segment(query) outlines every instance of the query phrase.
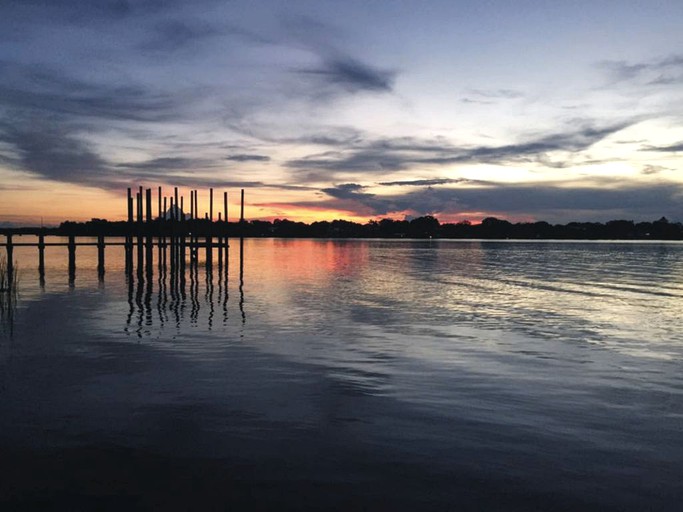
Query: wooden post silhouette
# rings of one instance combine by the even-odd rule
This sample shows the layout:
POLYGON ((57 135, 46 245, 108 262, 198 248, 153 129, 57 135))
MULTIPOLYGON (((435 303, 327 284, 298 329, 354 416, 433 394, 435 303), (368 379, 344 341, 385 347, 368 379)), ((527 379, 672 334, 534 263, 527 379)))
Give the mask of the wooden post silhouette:
POLYGON ((127 234, 125 242, 125 261, 126 271, 129 276, 132 271, 132 238, 134 219, 132 189, 128 186, 127 193, 128 221, 127 230, 127 234))
MULTIPOLYGON (((175 207, 174 210, 177 210, 179 203, 178 191, 178 187, 174 187, 174 203, 175 207)), ((174 220, 178 220, 177 217, 177 213, 174 213, 174 220)))
POLYGON ((14 265, 13 252, 14 247, 13 246, 12 235, 7 233, 6 238, 7 265, 7 271, 8 287, 11 287, 13 279, 13 275, 14 271, 13 266, 14 265))
POLYGON ((146 188, 146 221, 147 223, 151 223, 152 219, 152 190, 148 188, 147 190, 146 188))
POLYGON ((144 200, 143 191, 143 187, 139 185, 139 192, 138 213, 138 222, 142 223, 143 217, 143 198, 144 200))
POLYGON ((244 221, 244 189, 241 189, 241 200, 240 219, 240 223, 243 223, 244 221))
POLYGON ((223 199, 223 219, 226 224, 228 221, 228 199, 227 192, 224 192, 223 199))
POLYGON ((158 188, 158 218, 161 219, 162 215, 162 188, 160 185, 158 188))
POLYGON ((75 279, 76 259, 76 252, 75 235, 69 235, 68 240, 68 263, 69 281, 71 282, 75 279))
POLYGON ((38 247, 39 253, 39 276, 44 279, 45 271, 45 243, 44 236, 42 233, 39 237, 38 247))
POLYGON ((132 191, 130 187, 128 187, 127 192, 127 198, 128 216, 129 230, 132 225, 133 221, 133 206, 132 191))
POLYGON ((105 244, 104 237, 101 233, 98 237, 97 247, 98 251, 98 265, 97 267, 98 271, 98 275, 100 279, 104 276, 105 272, 105 244))
POLYGON ((213 222, 213 188, 210 188, 210 201, 209 216, 210 222, 213 222))

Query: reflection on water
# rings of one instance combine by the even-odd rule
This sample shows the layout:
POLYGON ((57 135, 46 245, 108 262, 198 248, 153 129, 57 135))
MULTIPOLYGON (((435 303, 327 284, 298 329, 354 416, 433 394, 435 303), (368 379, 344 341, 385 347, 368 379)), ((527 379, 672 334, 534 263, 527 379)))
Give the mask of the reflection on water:
MULTIPOLYGON (((205 328, 211 331, 217 321, 224 325, 228 322, 229 276, 229 263, 227 249, 224 258, 222 246, 218 253, 217 264, 214 269, 213 258, 205 260, 200 264, 199 258, 191 250, 189 261, 181 246, 159 245, 155 257, 150 244, 145 253, 138 251, 136 265, 130 254, 126 254, 126 277, 128 304, 125 332, 140 337, 156 335, 155 323, 162 330, 169 321, 178 331, 186 323, 196 326, 200 319, 200 313, 206 308, 205 328), (204 276, 200 278, 200 266, 204 276)), ((244 240, 240 238, 238 247, 239 269, 239 309, 242 323, 246 323, 246 314, 244 308, 244 240)), ((103 275, 99 274, 99 279, 103 282, 103 275)))
POLYGON ((396 241, 232 240, 229 253, 182 257, 177 251, 143 244, 128 257, 122 248, 107 248, 106 274, 97 272, 97 251, 79 247, 75 275, 70 272, 66 250, 47 249, 44 284, 39 284, 36 253, 17 247, 23 273, 20 300, 0 339, 0 472, 11 476, 0 483, 0 503, 29 509, 51 501, 93 509, 89 496, 118 508, 167 508, 449 510, 675 510, 681 498, 683 355, 683 244, 396 241))
POLYGON ((17 300, 17 295, 12 291, 4 291, 0 291, 0 329, 8 335, 11 339, 13 333, 14 317, 17 300))

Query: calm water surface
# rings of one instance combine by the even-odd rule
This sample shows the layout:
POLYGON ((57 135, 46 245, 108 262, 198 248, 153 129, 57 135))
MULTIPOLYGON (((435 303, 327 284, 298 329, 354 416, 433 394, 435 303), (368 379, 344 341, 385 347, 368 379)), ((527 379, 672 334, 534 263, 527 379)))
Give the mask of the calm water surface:
POLYGON ((231 240, 228 265, 188 265, 183 276, 157 264, 126 277, 123 248, 107 248, 107 274, 98 280, 95 248, 78 248, 76 280, 69 283, 66 248, 47 248, 45 285, 39 285, 36 248, 16 248, 21 290, 15 308, 4 308, 0 330, 0 473, 0 505, 14 509, 190 509, 479 510, 674 510, 683 500, 683 243, 566 243, 544 242, 249 240, 231 240))

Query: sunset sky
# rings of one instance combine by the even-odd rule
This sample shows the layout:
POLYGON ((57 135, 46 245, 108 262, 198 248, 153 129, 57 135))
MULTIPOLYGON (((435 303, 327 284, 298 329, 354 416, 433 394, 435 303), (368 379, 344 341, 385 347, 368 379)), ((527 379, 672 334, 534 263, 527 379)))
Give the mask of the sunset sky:
POLYGON ((480 220, 488 215, 511 220, 581 221, 683 219, 683 1, 657 1, 393 1, 242 1, 4 0, 0 5, 0 225, 48 224, 99 217, 124 219, 126 186, 171 186, 199 189, 202 203, 210 186, 230 192, 233 220, 240 188, 246 188, 247 218, 312 220, 397 218, 433 214, 443 221, 480 220))

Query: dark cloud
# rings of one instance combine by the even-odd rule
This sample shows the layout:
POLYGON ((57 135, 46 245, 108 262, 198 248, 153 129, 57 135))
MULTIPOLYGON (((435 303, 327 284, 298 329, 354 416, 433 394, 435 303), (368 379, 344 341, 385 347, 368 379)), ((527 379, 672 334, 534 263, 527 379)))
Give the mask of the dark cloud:
POLYGON ((498 99, 516 99, 521 98, 525 95, 521 91, 510 89, 493 89, 489 90, 479 89, 473 89, 469 91, 470 95, 478 96, 483 98, 498 99))
POLYGON ((338 54, 331 56, 323 56, 322 62, 316 67, 300 69, 296 72, 302 75, 313 77, 320 86, 343 90, 347 92, 392 92, 395 72, 380 69, 369 65, 349 56, 338 54))
POLYGON ((490 90, 478 89, 471 89, 467 91, 467 96, 459 100, 463 103, 486 105, 490 105, 499 103, 498 100, 503 100, 518 99, 524 97, 523 93, 519 91, 511 89, 494 89, 490 90))
POLYGON ((323 192, 330 196, 341 199, 350 199, 370 198, 375 197, 371 194, 366 194, 361 192, 364 188, 362 185, 354 183, 348 183, 322 189, 323 192))
POLYGON ((546 154, 557 151, 571 153, 583 151, 606 137, 629 126, 631 122, 622 122, 610 126, 598 128, 589 126, 562 133, 547 135, 522 143, 499 146, 456 147, 442 139, 426 140, 410 138, 383 139, 361 142, 344 151, 338 150, 320 153, 288 161, 287 167, 303 170, 327 170, 333 172, 379 172, 400 170, 422 165, 443 165, 459 163, 506 163, 518 161, 537 161, 555 166, 563 166, 563 162, 551 162, 546 154))
MULTIPOLYGON (((584 150, 612 134, 622 130, 632 124, 631 122, 624 122, 601 128, 585 127, 564 133, 547 135, 525 143, 497 146, 482 146, 465 151, 462 155, 455 157, 454 161, 476 161, 492 163, 524 157, 543 154, 554 151, 575 152, 584 150)), ((438 158, 434 161, 438 163, 438 158)))
POLYGON ((265 142, 286 145, 306 145, 340 147, 344 148, 356 146, 361 143, 365 138, 363 133, 358 129, 351 127, 334 127, 324 126, 315 128, 315 133, 306 133, 302 135, 294 136, 285 135, 259 127, 254 128, 253 124, 246 125, 239 125, 231 124, 230 127, 241 133, 265 142))
POLYGON ((683 66, 683 55, 673 55, 668 57, 659 59, 655 59, 649 62, 642 62, 632 63, 624 60, 614 61, 603 61, 598 64, 599 67, 606 71, 611 81, 618 82, 645 79, 648 85, 665 85, 680 82, 682 78, 683 66))
POLYGON ((169 120, 178 115, 179 106, 187 101, 185 97, 179 98, 150 89, 141 85, 101 83, 87 82, 73 77, 63 72, 42 67, 18 64, 5 61, 0 63, 0 106, 23 115, 30 113, 45 116, 73 117, 110 120, 151 121, 169 120))
POLYGON ((165 53, 173 54, 173 58, 178 58, 177 52, 183 50, 194 47, 208 40, 217 39, 211 43, 235 44, 235 42, 256 45, 274 45, 278 42, 271 38, 232 24, 220 22, 211 22, 197 19, 184 18, 180 19, 173 19, 155 23, 153 27, 148 31, 146 39, 137 47, 144 52, 150 52, 154 58, 165 53), (226 38, 221 41, 216 38, 226 38))
POLYGON ((641 174, 648 175, 652 175, 659 174, 663 172, 675 170, 673 169, 669 168, 659 165, 655 165, 649 164, 644 166, 641 170, 641 174))
POLYGON ((52 180, 76 183, 91 183, 108 178, 110 168, 105 160, 89 147, 89 145, 60 125, 37 120, 32 123, 0 123, 0 141, 12 146, 16 155, 14 160, 22 169, 52 180))
MULTIPOLYGON (((180 169, 191 162, 181 159, 163 158, 139 164, 117 165, 107 161, 88 140, 89 134, 110 130, 117 126, 125 133, 134 133, 136 141, 145 139, 136 127, 140 123, 159 123, 184 119, 182 111, 191 101, 182 95, 169 95, 141 85, 89 82, 75 77, 61 70, 1 61, 0 66, 0 142, 4 143, 3 160, 9 160, 12 167, 25 170, 53 180, 103 187, 115 186, 126 172, 141 171, 161 173, 170 169, 180 169)), ((157 135, 154 140, 161 141, 157 135)))
POLYGON ((565 184, 527 184, 523 185, 491 184, 487 186, 447 187, 431 187, 396 195, 377 195, 364 192, 362 187, 350 184, 323 191, 332 198, 322 203, 303 203, 299 205, 314 204, 329 208, 342 207, 348 211, 379 216, 397 212, 409 211, 421 215, 455 214, 463 212, 484 212, 488 214, 531 216, 548 220, 608 220, 618 214, 628 218, 658 218, 662 215, 677 217, 683 213, 683 186, 679 184, 660 184, 643 186, 634 182, 621 185, 610 183, 597 183, 592 186, 573 186, 565 184))
POLYGON ((56 20, 78 24, 91 24, 95 22, 115 22, 128 20, 134 17, 141 16, 157 15, 163 11, 178 3, 178 0, 90 0, 86 1, 74 0, 10 0, 5 2, 8 6, 3 5, 3 9, 9 8, 10 12, 31 13, 38 18, 50 21, 56 20))
POLYGON ((469 104, 490 105, 495 104, 495 102, 494 101, 486 100, 474 99, 467 97, 466 97, 459 100, 463 103, 469 104))
POLYGON ((270 157, 265 155, 253 154, 237 154, 229 156, 224 159, 230 161, 243 162, 252 161, 261 162, 265 162, 270 161, 270 157))
POLYGON ((641 149, 641 151, 667 152, 678 152, 683 151, 683 142, 665 146, 647 146, 641 149))
POLYGON ((377 184, 384 186, 432 186, 439 185, 460 183, 465 182, 470 182, 470 180, 465 179, 461 178, 457 179, 441 178, 437 178, 435 179, 427 179, 407 180, 384 182, 380 182, 377 184))
POLYGON ((140 162, 120 163, 115 167, 131 170, 137 170, 152 171, 156 173, 164 173, 177 170, 188 171, 199 168, 202 169, 212 165, 210 160, 200 158, 174 157, 161 157, 140 162))

